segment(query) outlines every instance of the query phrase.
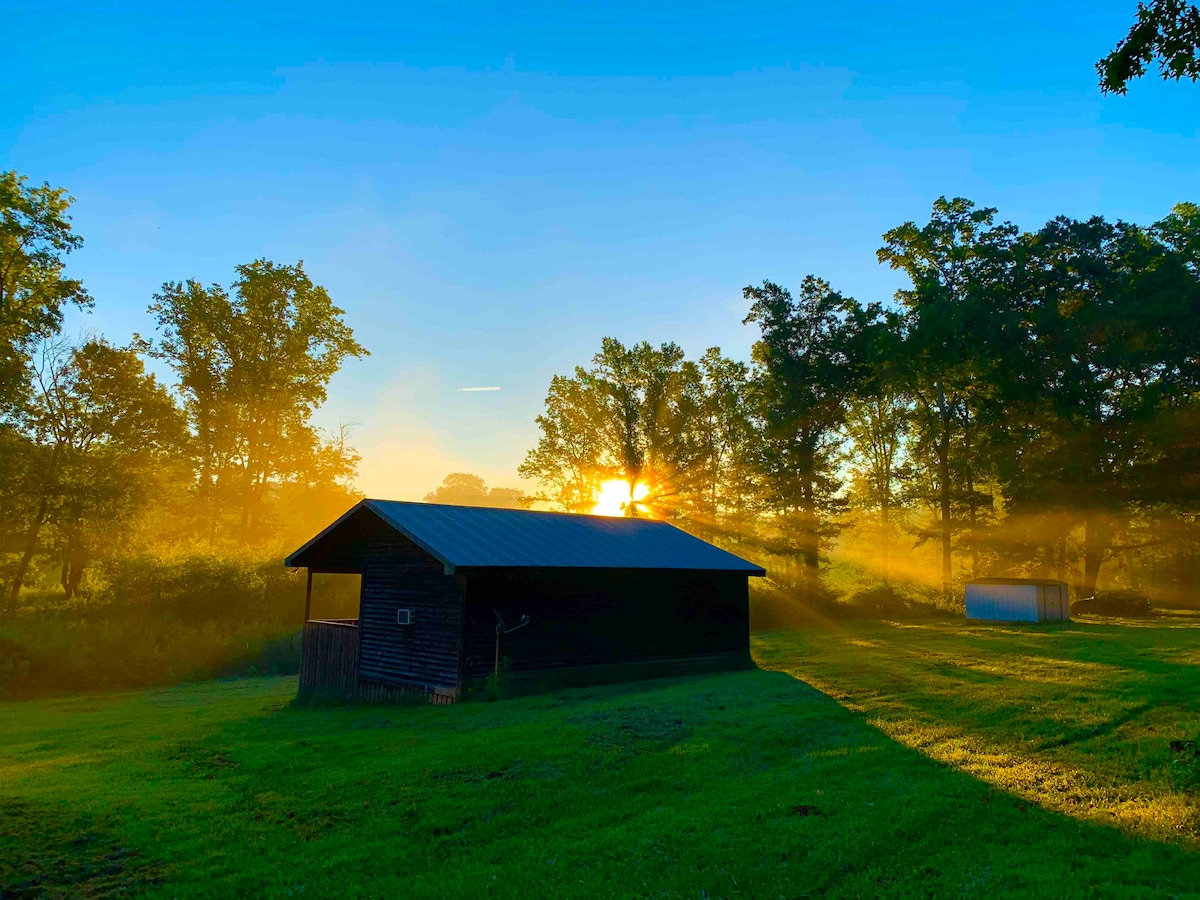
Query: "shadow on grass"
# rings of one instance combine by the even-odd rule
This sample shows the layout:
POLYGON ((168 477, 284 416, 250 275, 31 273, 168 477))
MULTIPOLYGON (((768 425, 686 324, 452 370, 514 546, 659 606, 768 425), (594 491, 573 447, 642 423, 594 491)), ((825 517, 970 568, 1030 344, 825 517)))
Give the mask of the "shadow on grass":
MULTIPOLYGON (((103 832, 105 846, 150 848, 174 864, 163 893, 175 897, 337 895, 555 897, 916 896, 1107 896, 1188 895, 1200 884, 1200 854, 1154 834, 1039 802, 953 755, 956 737, 939 737, 976 699, 928 708, 948 715, 933 725, 912 724, 923 707, 922 667, 895 649, 885 629, 787 638, 763 647, 764 661, 788 672, 754 671, 562 691, 540 697, 446 707, 286 707, 279 689, 254 696, 253 684, 191 687, 187 703, 156 703, 145 733, 113 731, 131 720, 128 709, 61 713, 67 723, 109 716, 112 730, 72 732, 78 754, 111 754, 111 763, 50 770, 34 767, 3 785, 23 802, 60 811, 65 833, 103 832), (883 678, 894 665, 903 691, 883 678), (795 677, 807 670, 822 691, 795 677), (197 730, 197 707, 211 718, 197 730)), ((22 759, 35 764, 43 737, 33 708, 23 720, 22 759)), ((963 683, 935 673, 928 678, 947 690, 963 683)), ((1016 732, 1006 732, 1011 760, 1021 742, 1016 732)), ((0 856, 23 839, 11 830, 0 856)))
POLYGON ((1126 631, 1110 626, 1028 629, 946 626, 918 631, 879 624, 866 627, 763 637, 757 648, 763 664, 810 682, 895 740, 1027 800, 1079 819, 1110 821, 1129 832, 1200 848, 1200 764, 1171 746, 1200 735, 1200 667, 1171 661, 1194 643, 1193 633, 1126 631))

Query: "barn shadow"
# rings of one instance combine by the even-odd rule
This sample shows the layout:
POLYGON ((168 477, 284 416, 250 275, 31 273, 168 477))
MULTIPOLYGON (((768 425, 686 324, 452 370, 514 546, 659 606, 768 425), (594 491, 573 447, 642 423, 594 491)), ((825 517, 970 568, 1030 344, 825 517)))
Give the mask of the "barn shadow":
MULTIPOLYGON (((1061 765, 1066 781, 1007 782, 996 773, 1036 771, 1014 753, 1012 735, 965 716, 970 697, 954 707, 910 679, 953 691, 955 685, 996 685, 995 674, 964 666, 956 682, 936 653, 924 668, 899 653, 886 657, 887 635, 876 627, 824 635, 846 654, 811 653, 812 635, 790 636, 761 657, 764 669, 576 688, 512 700, 451 705, 296 707, 255 679, 139 694, 136 711, 164 742, 158 755, 142 759, 125 803, 137 822, 114 822, 115 834, 134 848, 187 829, 198 796, 221 811, 205 849, 234 865, 244 844, 258 847, 257 869, 233 873, 247 892, 282 867, 317 885, 329 854, 336 854, 341 872, 368 870, 384 857, 396 878, 421 878, 435 859, 446 884, 473 885, 493 873, 530 896, 569 895, 575 869, 547 870, 546 847, 561 859, 585 858, 613 875, 635 870, 643 880, 723 896, 737 895, 732 882, 755 885, 759 896, 994 896, 1004 894, 1071 896, 1187 895, 1200 883, 1200 856, 1183 833, 1165 834, 1099 808, 1089 813, 1085 767, 1061 765), (1083 791, 1070 807, 1057 787, 1083 791), (891 666, 897 681, 881 683, 879 672, 891 666)), ((1036 761, 1089 743, 1084 740, 1056 749, 1024 752, 1036 761)), ((78 714, 70 711, 59 737, 66 747, 78 714)), ((613 895, 634 895, 636 885, 614 882, 613 895)), ((88 790, 109 790, 99 773, 88 790)), ((100 732, 86 740, 103 744, 111 739, 100 732)))
MULTIPOLYGON (((927 723, 907 729, 853 695, 837 695, 818 679, 765 669, 575 688, 517 699, 443 707, 370 705, 273 710, 254 722, 231 723, 207 748, 239 760, 247 792, 263 790, 252 759, 277 760, 278 748, 250 754, 235 747, 250 733, 268 745, 304 743, 292 773, 347 826, 363 819, 359 807, 402 785, 417 796, 433 791, 454 810, 455 859, 487 850, 486 824, 500 804, 513 821, 505 837, 533 848, 577 827, 567 811, 547 819, 543 809, 585 810, 590 833, 635 851, 649 840, 660 858, 683 859, 693 852, 706 853, 706 828, 719 827, 721 856, 730 871, 787 858, 790 880, 814 894, 871 895, 918 868, 932 881, 931 895, 988 896, 1004 893, 1105 896, 1157 891, 1185 894, 1200 882, 1200 854, 1178 840, 1100 811, 1088 816, 1058 804, 1054 779, 1040 781, 1038 791, 993 777, 995 772, 1029 765, 982 743, 958 756, 942 754, 954 742, 927 723), (993 772, 976 769, 965 761, 970 752, 982 752, 993 772), (395 740, 419 734, 422 745, 405 751, 395 740), (364 770, 346 766, 346 759, 370 760, 364 770), (372 755, 381 744, 393 748, 385 758, 372 755), (675 823, 664 832, 664 809, 675 823)), ((442 840, 415 810, 408 840, 442 840)), ((306 800, 288 780, 275 788, 301 816, 306 800)), ((363 855, 379 851, 365 836, 363 855)))

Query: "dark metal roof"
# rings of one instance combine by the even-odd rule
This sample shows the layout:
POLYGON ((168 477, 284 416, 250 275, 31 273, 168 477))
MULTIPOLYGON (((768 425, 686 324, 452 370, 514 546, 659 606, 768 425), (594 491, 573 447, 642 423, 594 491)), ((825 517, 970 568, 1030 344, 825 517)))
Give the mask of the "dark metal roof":
POLYGON ((337 529, 340 524, 364 507, 443 563, 449 570, 463 568, 585 568, 676 569, 741 572, 760 577, 766 572, 760 567, 689 534, 665 522, 652 520, 366 499, 287 558, 286 565, 303 564, 294 561, 337 529))

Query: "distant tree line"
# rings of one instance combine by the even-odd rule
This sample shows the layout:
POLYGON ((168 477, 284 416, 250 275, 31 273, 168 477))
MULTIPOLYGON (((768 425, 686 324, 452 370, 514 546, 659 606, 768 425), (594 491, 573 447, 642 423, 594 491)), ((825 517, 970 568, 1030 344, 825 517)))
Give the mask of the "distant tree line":
POLYGON ((1035 231, 1023 231, 969 200, 941 198, 926 223, 907 222, 885 233, 878 260, 906 274, 910 285, 888 302, 861 303, 811 275, 794 292, 770 281, 744 288, 748 323, 760 329, 750 367, 724 357, 716 347, 690 361, 676 344, 626 346, 607 337, 590 365, 551 380, 538 438, 520 473, 539 482, 543 499, 565 510, 587 511, 601 481, 618 477, 630 484, 629 514, 674 518, 694 530, 777 556, 776 573, 795 570, 794 585, 811 594, 821 590, 821 569, 836 541, 866 542, 878 576, 887 584, 893 559, 917 546, 937 548, 937 587, 946 596, 964 576, 1037 573, 1072 580, 1085 597, 1095 591, 1103 565, 1115 560, 1133 582, 1152 561, 1159 579, 1194 591, 1200 577, 1200 207, 1184 202, 1153 226, 1059 216, 1035 231))
POLYGON ((358 458, 343 434, 322 435, 310 421, 325 399, 328 383, 346 359, 367 355, 324 288, 312 282, 301 264, 279 265, 262 259, 238 267, 229 287, 190 280, 166 283, 149 303, 155 333, 118 347, 97 336, 72 343, 60 333, 67 308, 90 308, 94 302, 80 282, 65 275, 66 257, 83 244, 68 215, 72 201, 63 189, 36 185, 14 172, 0 173, 0 472, 0 570, 4 605, 13 610, 25 589, 42 590, 53 573, 67 602, 88 588, 88 573, 98 563, 112 573, 135 557, 177 547, 190 554, 244 552, 302 538, 351 502, 358 458), (146 370, 147 359, 165 362, 177 379, 171 388, 146 370))

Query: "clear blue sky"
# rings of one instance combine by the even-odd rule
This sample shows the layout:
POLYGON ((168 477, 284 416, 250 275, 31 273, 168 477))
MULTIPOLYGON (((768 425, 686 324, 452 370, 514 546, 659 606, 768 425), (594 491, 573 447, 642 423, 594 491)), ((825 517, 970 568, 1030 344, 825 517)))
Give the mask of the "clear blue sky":
POLYGON ((165 280, 231 281, 233 265, 259 257, 304 265, 331 293, 373 355, 337 375, 321 423, 354 422, 354 440, 364 455, 360 486, 374 496, 419 497, 450 470, 472 470, 499 484, 518 484, 514 470, 536 437, 534 422, 551 375, 588 360, 602 337, 679 341, 691 355, 713 344, 744 358, 753 337, 743 319, 742 285, 768 278, 790 285, 812 271, 863 300, 888 298, 900 280, 874 260, 882 231, 907 219, 921 220, 938 194, 966 196, 1029 228, 1058 213, 1154 221, 1181 199, 1200 200, 1200 86, 1141 79, 1125 97, 1101 97, 1092 66, 1130 26, 1135 0, 898 3, 512 4, 23 3, 4 14, 10 37, 0 64, 0 165, 71 189, 85 246, 70 262, 96 298, 96 311, 69 324, 120 341, 149 328, 149 296, 165 280), (499 385, 499 393, 459 393, 474 385, 499 385))

